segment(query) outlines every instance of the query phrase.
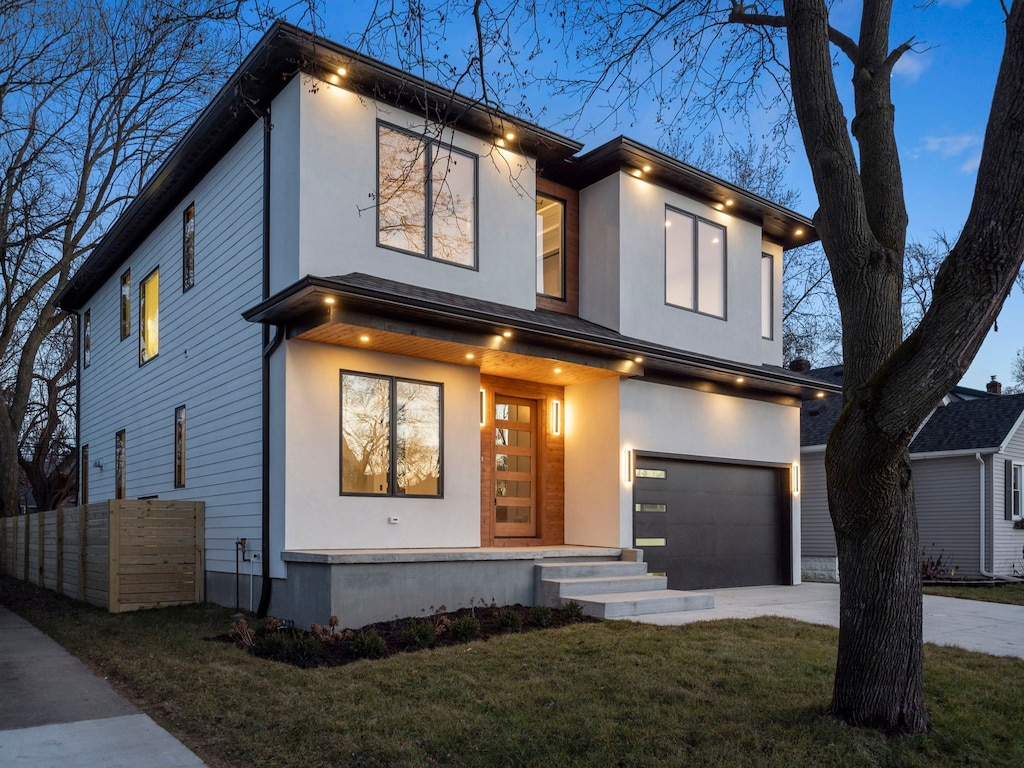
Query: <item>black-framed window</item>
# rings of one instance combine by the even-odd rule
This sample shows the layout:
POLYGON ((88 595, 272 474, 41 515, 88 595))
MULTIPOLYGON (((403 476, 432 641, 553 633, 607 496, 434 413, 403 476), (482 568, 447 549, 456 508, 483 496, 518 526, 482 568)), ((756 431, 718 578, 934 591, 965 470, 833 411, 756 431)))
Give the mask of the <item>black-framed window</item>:
POLYGON ((157 267, 139 285, 139 362, 140 366, 159 355, 159 267, 157 267))
POLYGON ((477 267, 477 156, 382 123, 378 123, 377 232, 377 245, 384 247, 473 269, 477 267))
POLYGON ((174 416, 174 486, 178 488, 185 487, 186 483, 186 405, 181 405, 175 409, 174 416))
POLYGON ((91 309, 87 309, 84 314, 83 318, 82 341, 83 347, 82 358, 83 368, 88 368, 91 363, 91 309))
POLYGON ((1012 468, 1011 491, 1012 514, 1011 516, 1013 520, 1019 520, 1024 519, 1024 465, 1020 464, 1014 464, 1012 468))
POLYGON ((769 340, 774 339, 774 257, 770 254, 762 253, 761 262, 761 330, 762 338, 769 340))
POLYGON ((182 258, 182 289, 184 293, 194 286, 195 280, 195 203, 193 202, 183 211, 182 258))
POLYGON ((536 196, 537 241, 537 294, 559 299, 565 299, 565 202, 538 192, 536 196))
POLYGON ((115 499, 126 499, 126 430, 119 430, 115 436, 115 499))
POLYGON ((350 371, 341 371, 341 473, 340 492, 344 495, 439 497, 443 495, 442 473, 443 459, 443 384, 350 371))
POLYGON ((121 341, 129 337, 131 330, 131 270, 129 269, 122 274, 120 282, 120 335, 121 341))
POLYGON ((84 505, 89 503, 89 474, 90 468, 89 449, 89 445, 87 444, 81 446, 80 457, 80 473, 79 504, 84 505))
POLYGON ((665 214, 665 272, 667 304, 723 319, 726 315, 727 286, 726 281, 727 270, 726 229, 722 226, 685 212, 667 206, 665 214))

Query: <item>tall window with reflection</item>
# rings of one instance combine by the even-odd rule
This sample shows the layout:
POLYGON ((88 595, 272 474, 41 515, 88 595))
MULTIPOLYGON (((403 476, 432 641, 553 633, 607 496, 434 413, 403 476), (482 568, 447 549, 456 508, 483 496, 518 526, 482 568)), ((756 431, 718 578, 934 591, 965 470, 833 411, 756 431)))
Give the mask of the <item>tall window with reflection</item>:
POLYGON ((565 298, 564 279, 564 236, 565 204, 558 200, 539 194, 536 198, 537 240, 536 266, 537 272, 537 294, 560 299, 565 298))
POLYGON ((442 495, 442 384, 350 372, 341 372, 341 494, 362 495, 438 497, 442 495))
POLYGON ((469 267, 476 267, 476 216, 477 182, 476 157, 452 148, 380 123, 378 127, 378 180, 377 191, 378 245, 413 254, 469 267))
POLYGON ((140 338, 139 343, 139 365, 143 364, 155 357, 159 351, 159 268, 152 271, 142 282, 139 289, 140 298, 139 319, 140 338))
POLYGON ((666 269, 666 304, 725 319, 726 310, 726 228, 672 208, 666 208, 665 219, 666 269))

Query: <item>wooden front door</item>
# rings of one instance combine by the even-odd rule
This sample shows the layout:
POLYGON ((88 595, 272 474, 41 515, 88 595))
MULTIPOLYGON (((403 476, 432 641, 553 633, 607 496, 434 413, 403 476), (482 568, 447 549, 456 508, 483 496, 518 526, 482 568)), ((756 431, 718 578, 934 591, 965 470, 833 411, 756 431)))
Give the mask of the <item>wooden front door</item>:
POLYGON ((496 394, 494 398, 494 537, 534 537, 537 530, 537 447, 538 401, 496 394))

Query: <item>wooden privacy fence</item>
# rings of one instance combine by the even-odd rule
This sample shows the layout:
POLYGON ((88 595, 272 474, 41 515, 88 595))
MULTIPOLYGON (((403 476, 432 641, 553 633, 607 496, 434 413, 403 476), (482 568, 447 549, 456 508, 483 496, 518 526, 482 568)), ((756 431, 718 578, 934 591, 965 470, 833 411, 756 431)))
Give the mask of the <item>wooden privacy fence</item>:
POLYGON ((0 519, 0 565, 4 573, 106 609, 113 613, 176 604, 202 602, 205 598, 204 581, 205 506, 203 502, 148 500, 112 500, 81 506, 0 519))

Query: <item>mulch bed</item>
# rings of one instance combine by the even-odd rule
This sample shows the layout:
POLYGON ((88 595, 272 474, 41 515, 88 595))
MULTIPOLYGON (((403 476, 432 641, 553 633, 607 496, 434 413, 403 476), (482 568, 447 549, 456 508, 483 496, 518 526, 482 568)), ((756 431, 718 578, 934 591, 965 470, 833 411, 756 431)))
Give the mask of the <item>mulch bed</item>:
POLYGON ((381 658, 395 654, 482 641, 497 636, 557 628, 576 623, 600 621, 571 610, 538 608, 516 604, 502 607, 495 606, 468 608, 452 612, 440 612, 428 617, 398 619, 370 624, 358 629, 341 629, 336 626, 314 626, 310 632, 286 625, 278 619, 269 618, 260 626, 250 627, 244 618, 235 624, 230 632, 212 639, 231 642, 257 656, 306 668, 322 666, 338 666, 369 658, 381 658))

